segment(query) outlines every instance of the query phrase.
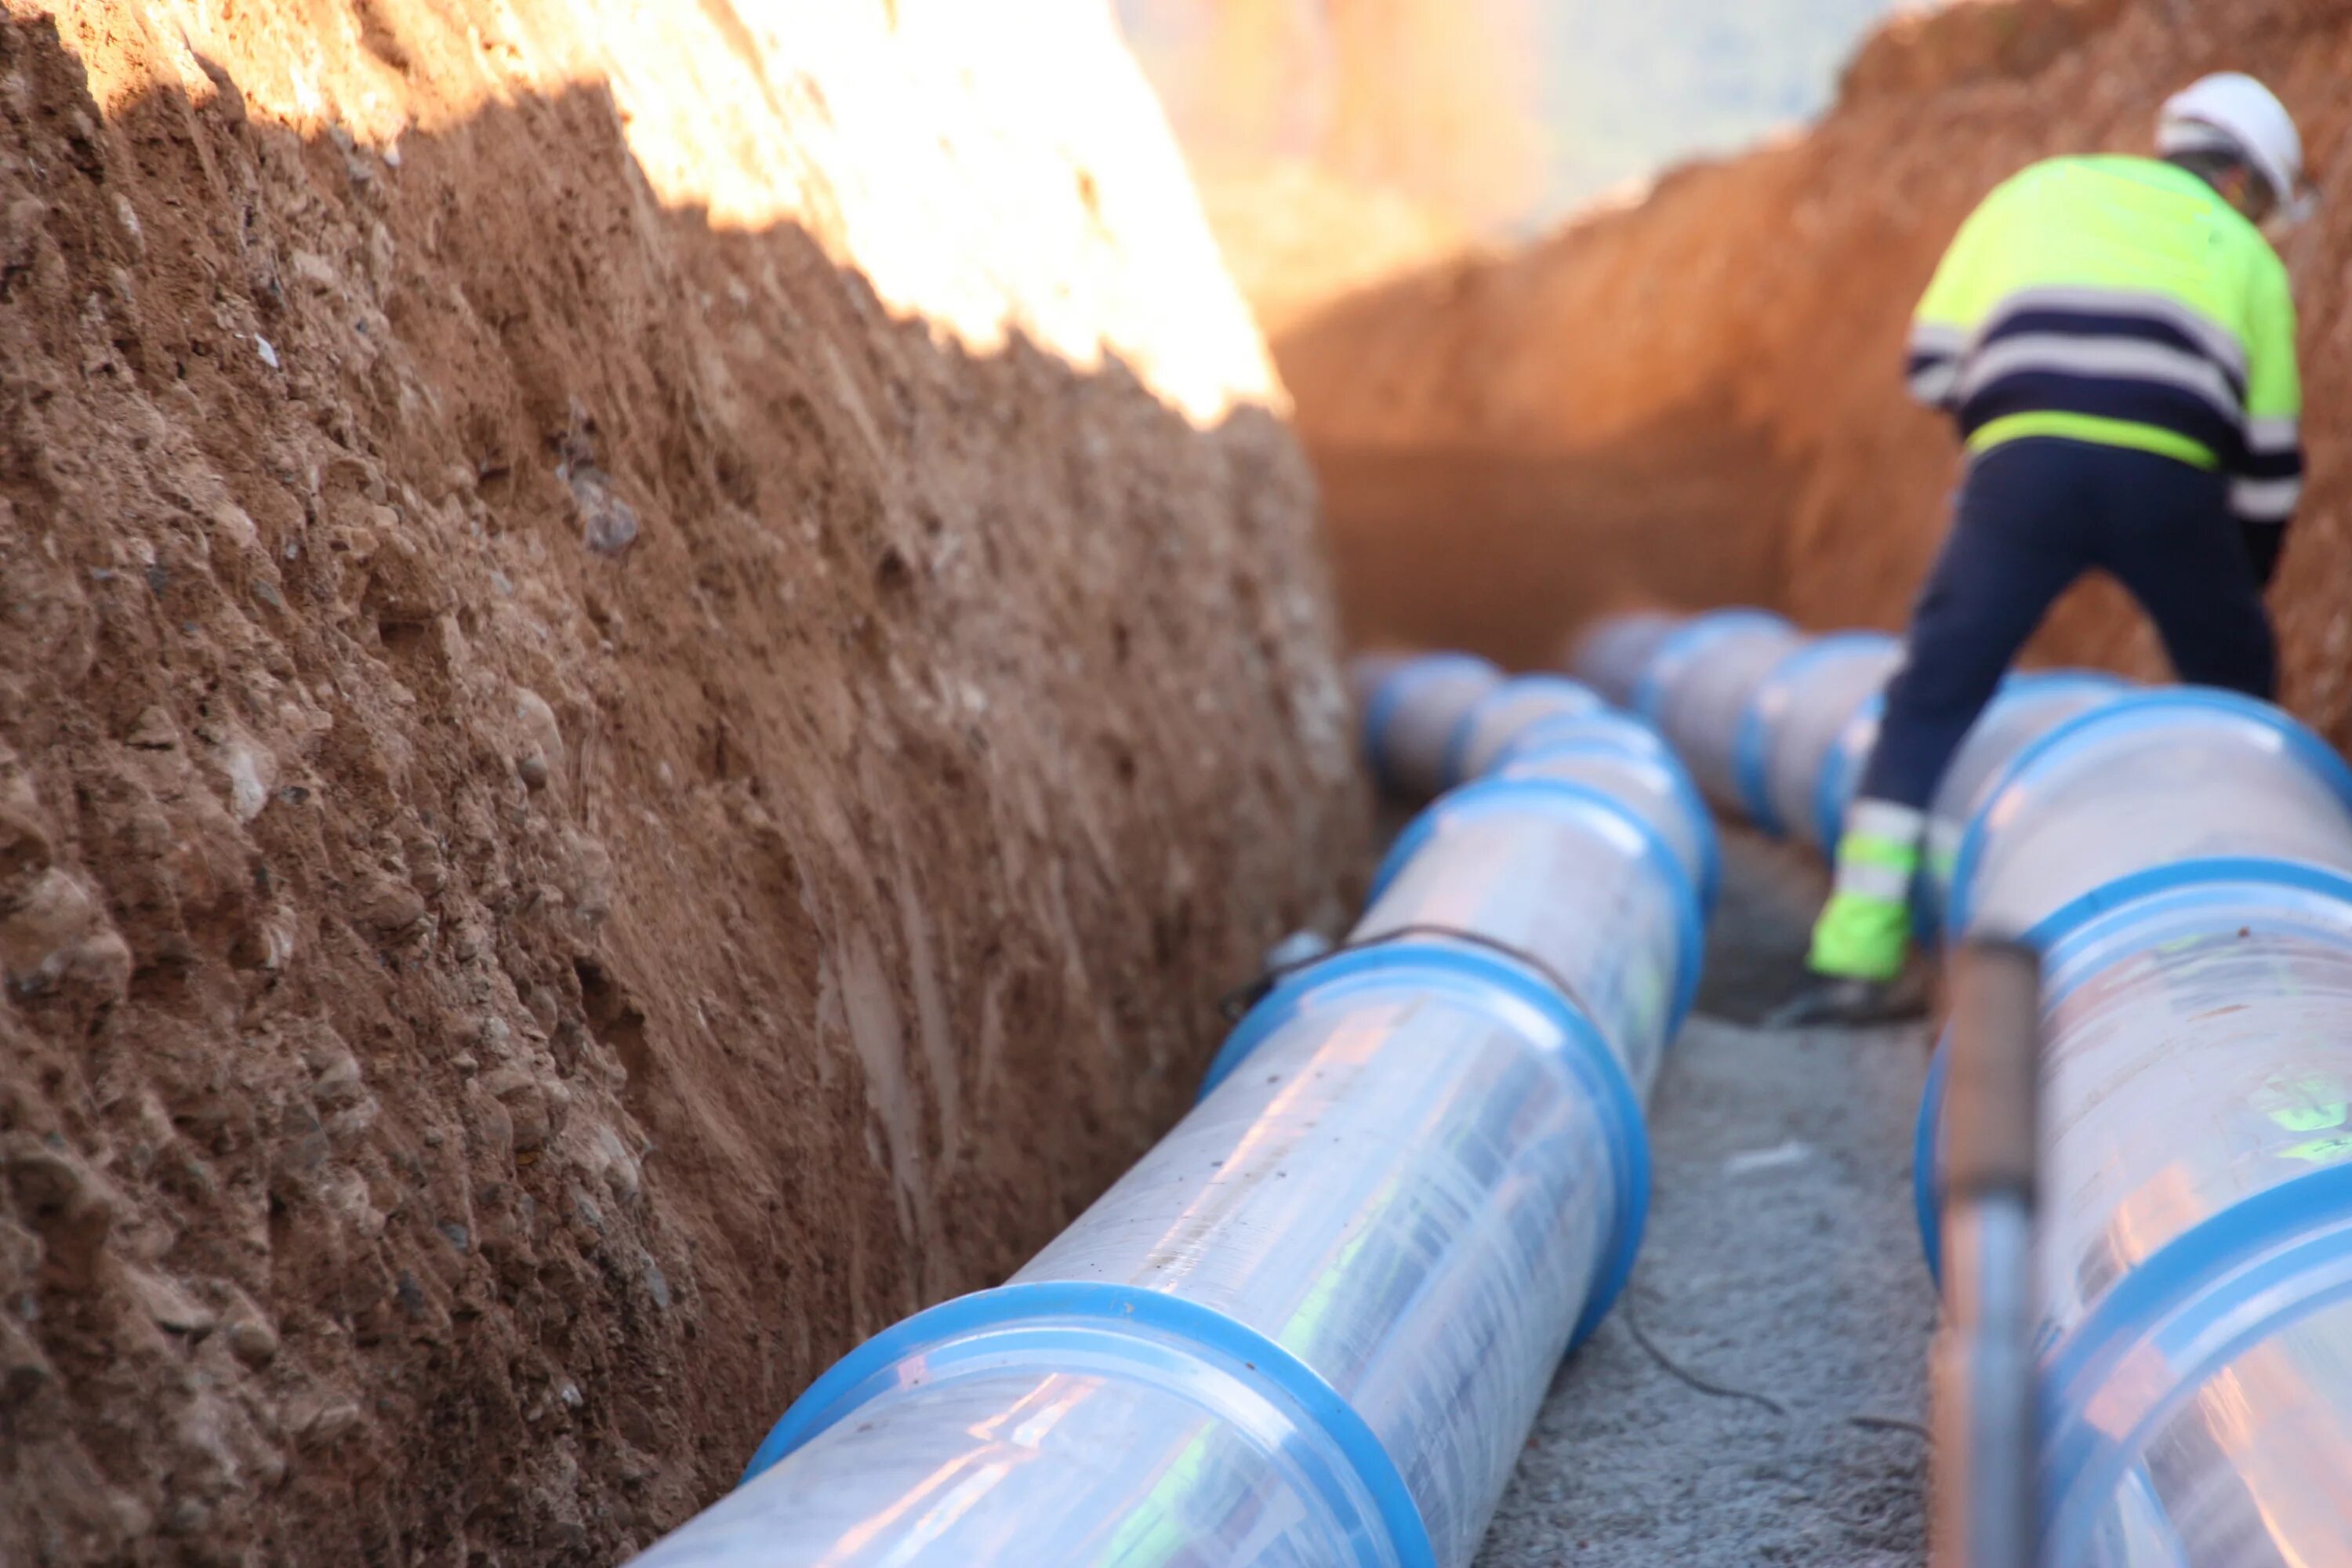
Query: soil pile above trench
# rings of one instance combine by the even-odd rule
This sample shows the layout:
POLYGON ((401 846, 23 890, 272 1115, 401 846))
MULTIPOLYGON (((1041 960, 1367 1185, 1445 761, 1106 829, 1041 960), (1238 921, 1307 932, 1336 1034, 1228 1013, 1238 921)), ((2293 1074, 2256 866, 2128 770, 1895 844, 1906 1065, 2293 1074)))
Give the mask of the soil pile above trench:
MULTIPOLYGON (((2160 99, 2205 70, 2247 68, 2272 83, 2299 117, 2325 195, 2321 215, 2283 242, 2300 304, 2313 481, 2274 601, 2287 646, 2290 700, 2342 742, 2352 733, 2352 473, 2343 414, 2352 394, 2352 156, 2342 83, 2352 79, 2352 6, 2340 0, 2005 0, 1902 16, 1872 38, 1849 68, 1838 107, 1812 132, 1738 158, 1671 174, 1638 205, 1592 216, 1519 256, 1451 267, 1354 298, 1276 342, 1276 355, 1328 489, 1344 605, 1359 638, 1473 643, 1525 663, 1547 658, 1576 619, 1627 603, 1761 600, 1817 624, 1898 624, 1943 529, 1958 458, 1948 423, 1910 405, 1900 378, 1908 315, 1959 220, 1993 184, 2040 155, 2097 149, 2145 151, 2160 99)), ((2118 592, 2101 582, 2064 604, 2035 650, 2042 657, 2160 670, 2156 647, 2118 592)))
POLYGON ((1220 1025, 1209 1005, 1286 925, 1334 915, 1363 833, 1305 462, 1269 409, 1280 397, 1154 109, 1098 5, 1035 0, 1023 26, 961 2, 675 6, 447 0, 79 5, 0 19, 0 1563, 610 1563, 719 1491, 790 1397, 861 1335, 1017 1265, 1181 1110, 1220 1025))

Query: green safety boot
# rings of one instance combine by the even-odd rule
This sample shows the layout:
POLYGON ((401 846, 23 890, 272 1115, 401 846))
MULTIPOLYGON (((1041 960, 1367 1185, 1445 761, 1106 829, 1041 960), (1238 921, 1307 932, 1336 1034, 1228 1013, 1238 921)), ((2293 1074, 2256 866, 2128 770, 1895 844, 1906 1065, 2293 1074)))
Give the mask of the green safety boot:
POLYGON ((1813 930, 1808 965, 1817 979, 1767 1020, 1771 1026, 1865 1026, 1919 1017, 1926 1012, 1925 984, 1905 983, 1911 935, 1910 889, 1919 868, 1924 816, 1914 809, 1882 802, 1857 802, 1837 848, 1835 888, 1813 930))

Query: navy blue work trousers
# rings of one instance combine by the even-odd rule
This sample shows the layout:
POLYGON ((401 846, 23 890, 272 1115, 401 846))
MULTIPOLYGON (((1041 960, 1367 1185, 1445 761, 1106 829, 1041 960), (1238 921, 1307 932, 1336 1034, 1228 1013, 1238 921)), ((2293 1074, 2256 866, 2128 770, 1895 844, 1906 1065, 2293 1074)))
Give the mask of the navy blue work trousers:
POLYGON ((2087 572, 2103 569, 2124 586, 2149 616, 2180 680, 2272 699, 2276 682, 2276 647, 2254 569, 2228 506, 2226 478, 2157 454, 2057 438, 2030 437, 1999 445, 1970 461, 1953 526, 1913 612, 1903 666, 1889 683, 1880 735, 1861 783, 1860 796, 1924 809, 1962 741, 2018 653, 2062 593, 2087 572))

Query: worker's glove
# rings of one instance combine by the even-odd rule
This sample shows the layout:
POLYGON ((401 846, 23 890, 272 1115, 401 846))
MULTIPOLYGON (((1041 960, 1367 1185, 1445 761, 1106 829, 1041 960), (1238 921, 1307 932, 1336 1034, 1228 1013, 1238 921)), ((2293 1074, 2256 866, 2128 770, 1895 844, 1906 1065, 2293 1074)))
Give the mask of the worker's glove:
POLYGON ((2242 542, 2258 584, 2266 590, 2274 578, 2283 552, 2286 528, 2283 522, 2258 522, 2241 520, 2239 525, 2242 542))

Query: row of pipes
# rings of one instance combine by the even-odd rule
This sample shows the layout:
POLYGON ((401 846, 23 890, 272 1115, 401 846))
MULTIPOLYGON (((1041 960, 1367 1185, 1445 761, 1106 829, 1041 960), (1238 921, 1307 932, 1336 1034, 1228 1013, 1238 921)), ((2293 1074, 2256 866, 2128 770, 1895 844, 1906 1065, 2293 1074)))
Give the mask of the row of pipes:
MULTIPOLYGON (((2109 677, 2061 672, 2013 676, 1971 732, 1933 804, 1919 912, 1923 930, 2022 941, 2042 961, 2042 1189, 2035 1262, 2042 1562, 2052 1565, 2319 1568, 2352 1563, 2352 770, 2319 739, 2273 707, 2211 690, 2132 688, 2109 677)), ((1583 679, 1654 721, 1719 808, 1820 849, 1831 846, 1875 732, 1879 695, 1900 651, 1872 633, 1807 638, 1773 616, 1732 610, 1681 620, 1644 616, 1603 623, 1573 660, 1583 679)), ((1923 1241, 1937 1264, 1937 1161, 1944 1056, 1940 1051, 1920 1113, 1914 1173, 1923 1241)))
MULTIPOLYGON (((1810 637, 1763 612, 1606 621, 1579 647, 1574 673, 1512 678, 1465 654, 1359 662, 1367 762, 1391 795, 1433 801, 1397 838, 1346 942, 1282 974, 1223 1044, 1191 1115, 1009 1283, 925 1311, 867 1342, 816 1383, 773 1429, 736 1490, 638 1560, 649 1568, 802 1564, 1467 1565, 1561 1355, 1604 1316, 1633 1268, 1648 1194, 1643 1110, 1664 1049, 1690 1006, 1720 865, 1707 805, 1821 850, 1834 843, 1900 650, 1876 633, 1810 637)), ((2352 1563, 2352 771, 2276 709, 2209 691, 2137 689, 2104 674, 2014 676, 1966 741, 1931 809, 1922 929, 2021 937, 2044 957, 2045 1194, 2039 1258, 2043 1562, 2223 1568, 2352 1563)), ((1932 1267, 1939 1070, 1921 1109, 1915 1180, 1932 1267)))
POLYGON ((1376 873, 1364 916, 1341 944, 1282 971, 1223 1045, 1190 1115, 1008 1283, 925 1310, 868 1341, 818 1380, 771 1431, 737 1489, 636 1560, 646 1568, 964 1568, 976 1564, 1142 1568, 1467 1568, 1561 1356, 1607 1312, 1631 1274, 1649 1197, 1643 1108, 1662 1056, 1696 996, 1704 918, 1718 877, 1714 827, 1696 788, 1657 735, 1563 677, 1508 682, 1479 661, 1442 658, 1365 668, 1368 746, 1398 789, 1437 798, 1402 833, 1376 873))

